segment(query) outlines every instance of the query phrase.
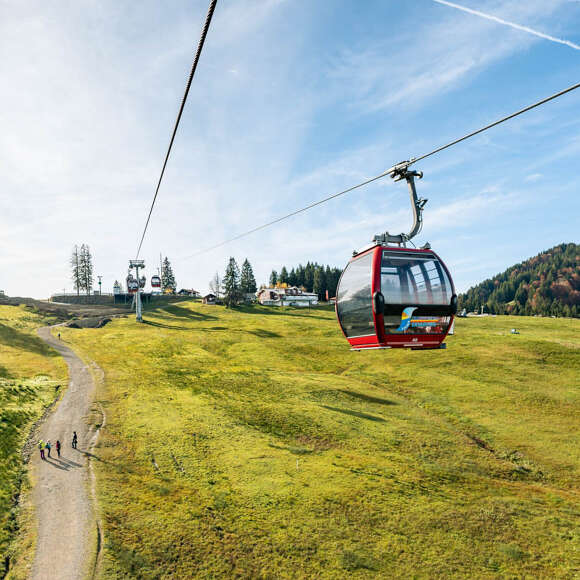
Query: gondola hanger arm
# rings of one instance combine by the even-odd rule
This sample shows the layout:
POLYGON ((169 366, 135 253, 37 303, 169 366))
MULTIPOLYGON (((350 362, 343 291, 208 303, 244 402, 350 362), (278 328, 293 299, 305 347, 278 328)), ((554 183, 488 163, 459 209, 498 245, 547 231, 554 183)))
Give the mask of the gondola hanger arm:
POLYGON ((386 172, 397 182, 404 179, 407 181, 413 214, 413 225, 409 233, 404 233, 393 235, 388 232, 373 236, 373 242, 387 245, 394 243, 400 245, 404 245, 420 232, 422 228, 422 212, 424 207, 428 200, 423 198, 418 198, 415 185, 415 178, 421 179, 423 176, 423 172, 408 169, 409 165, 413 163, 413 160, 400 162, 391 168, 386 172))

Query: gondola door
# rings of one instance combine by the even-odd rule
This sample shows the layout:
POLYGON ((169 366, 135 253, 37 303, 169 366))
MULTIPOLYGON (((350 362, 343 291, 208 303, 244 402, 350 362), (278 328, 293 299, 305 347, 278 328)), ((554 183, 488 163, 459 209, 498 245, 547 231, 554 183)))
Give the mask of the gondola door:
POLYGON ((336 311, 339 323, 345 336, 353 349, 380 347, 380 340, 377 334, 377 324, 380 318, 376 314, 372 299, 374 294, 380 286, 380 271, 378 275, 376 265, 380 257, 375 247, 358 255, 349 262, 342 275, 338 285, 337 292, 336 311))
POLYGON ((452 280, 444 264, 433 251, 389 248, 381 250, 380 273, 380 292, 384 303, 380 336, 382 345, 394 348, 439 348, 446 336, 452 323, 457 301, 452 280))

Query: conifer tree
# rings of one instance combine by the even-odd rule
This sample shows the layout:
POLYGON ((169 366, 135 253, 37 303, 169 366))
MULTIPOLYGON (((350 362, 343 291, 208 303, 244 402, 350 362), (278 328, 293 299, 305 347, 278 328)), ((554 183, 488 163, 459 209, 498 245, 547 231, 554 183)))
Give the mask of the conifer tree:
POLYGON ((241 298, 240 283, 240 274, 238 266, 234 258, 230 257, 223 280, 224 290, 224 302, 228 308, 234 307, 239 304, 241 298))
POLYGON ((283 266, 280 273, 279 280, 280 283, 284 283, 288 284, 289 280, 288 279, 288 272, 285 266, 283 266))
POLYGON ((250 293, 255 293, 257 289, 257 286, 252 267, 247 258, 246 258, 242 265, 240 281, 240 286, 241 292, 245 294, 250 293))
POLYGON ((167 257, 164 258, 162 265, 161 281, 162 287, 162 291, 165 293, 166 290, 171 291, 174 293, 176 289, 176 284, 175 277, 173 272, 172 267, 167 257))
POLYGON ((313 282, 313 292, 317 294, 319 299, 324 299, 326 291, 326 281, 324 269, 321 267, 316 267, 314 271, 313 282))
POLYGON ((72 254, 70 260, 71 272, 71 276, 73 283, 73 288, 77 291, 77 295, 78 295, 82 286, 81 274, 80 259, 80 255, 79 250, 76 244, 73 249, 72 254))
POLYGON ((275 287, 278 281, 278 275, 276 271, 274 270, 273 269, 271 273, 269 279, 270 287, 275 287))
POLYGON ((305 286, 305 273, 304 266, 300 263, 296 270, 296 286, 301 287, 305 286))
POLYGON ((308 292, 313 292, 314 272, 314 265, 308 262, 305 268, 304 277, 304 286, 308 292))
POLYGON ((94 278, 93 277, 93 270, 92 257, 89 246, 82 243, 79 254, 79 266, 80 288, 84 290, 88 296, 91 292, 94 278))

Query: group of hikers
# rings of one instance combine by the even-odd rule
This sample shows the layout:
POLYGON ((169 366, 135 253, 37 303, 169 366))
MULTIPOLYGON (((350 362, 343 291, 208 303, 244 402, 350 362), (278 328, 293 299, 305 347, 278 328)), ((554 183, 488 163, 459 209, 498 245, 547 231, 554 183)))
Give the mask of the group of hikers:
MULTIPOLYGON (((41 439, 38 444, 38 446, 40 453, 40 457, 43 461, 51 457, 52 444, 51 444, 50 440, 44 441, 41 439)), ((78 437, 76 431, 73 431, 72 444, 72 448, 75 449, 77 448, 78 437)), ((59 440, 57 440, 55 446, 57 454, 59 458, 61 454, 61 444, 59 440)))

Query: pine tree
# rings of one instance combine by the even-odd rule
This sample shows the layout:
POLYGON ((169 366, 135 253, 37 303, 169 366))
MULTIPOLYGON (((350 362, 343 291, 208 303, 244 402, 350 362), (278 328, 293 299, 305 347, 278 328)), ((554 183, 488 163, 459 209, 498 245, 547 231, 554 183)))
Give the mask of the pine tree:
POLYGON ((299 278, 298 282, 300 287, 306 287, 306 268, 301 264, 299 264, 299 268, 297 272, 297 277, 299 278))
POLYGON ((246 258, 243 263, 241 271, 240 286, 241 292, 245 294, 251 293, 255 293, 257 289, 257 286, 252 267, 247 258, 246 258))
POLYGON ((304 275, 304 286, 308 292, 313 292, 314 274, 314 265, 308 262, 305 268, 304 275))
POLYGON ((94 278, 93 277, 93 270, 92 257, 89 246, 82 243, 79 254, 79 266, 80 288, 84 290, 88 296, 91 292, 94 278))
POLYGON ((278 281, 278 275, 276 271, 274 270, 272 270, 271 274, 269 279, 270 287, 275 287, 278 281))
POLYGON ((165 294, 166 291, 173 293, 175 293, 176 287, 176 283, 174 274, 170 263, 167 257, 164 258, 162 265, 161 282, 162 286, 162 290, 165 294))
POLYGON ((240 285, 240 274, 238 266, 234 258, 230 257, 223 280, 224 290, 224 302, 228 308, 234 307, 239 304, 241 298, 240 285))
POLYGON ((321 267, 316 267, 314 271, 313 282, 313 292, 317 294, 319 299, 325 299, 326 285, 326 281, 324 269, 321 267))
POLYGON ((73 287, 77 292, 77 296, 83 286, 82 285, 81 273, 80 260, 80 255, 79 250, 76 244, 73 249, 72 254, 70 260, 71 271, 71 275, 73 283, 73 287))
POLYGON ((285 266, 283 266, 280 273, 279 280, 280 283, 284 283, 288 284, 289 280, 288 278, 288 274, 287 270, 285 266))

